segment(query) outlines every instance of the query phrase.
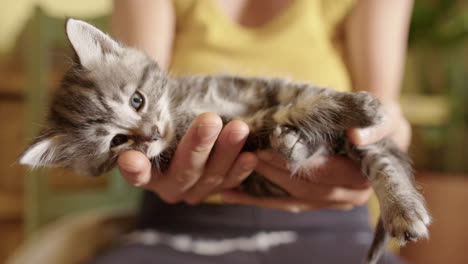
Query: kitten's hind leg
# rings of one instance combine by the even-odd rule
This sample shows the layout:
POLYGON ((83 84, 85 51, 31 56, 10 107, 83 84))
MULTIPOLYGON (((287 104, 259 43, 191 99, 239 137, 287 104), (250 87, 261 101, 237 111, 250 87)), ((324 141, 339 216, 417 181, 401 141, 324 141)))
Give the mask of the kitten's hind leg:
POLYGON ((338 92, 326 89, 304 89, 295 97, 291 103, 278 106, 272 116, 273 120, 276 125, 273 129, 270 135, 270 145, 274 149, 288 161, 293 172, 297 172, 301 167, 301 163, 316 153, 325 155, 333 152, 332 148, 334 148, 344 135, 344 131, 349 128, 354 127, 365 127, 375 125, 381 121, 382 115, 379 102, 367 93, 363 92, 355 93, 348 93, 338 92))
POLYGON ((380 123, 383 118, 383 113, 379 101, 366 92, 348 93, 350 92, 338 92, 325 89, 301 94, 289 104, 281 105, 273 115, 273 120, 278 124, 291 126, 300 129, 306 136, 310 133, 328 134, 345 131, 346 129, 354 127, 369 127, 380 123))
POLYGON ((375 144, 364 146, 356 147, 348 142, 346 144, 346 152, 351 158, 360 162, 363 173, 367 176, 378 198, 381 212, 381 217, 384 228, 391 236, 396 238, 400 245, 404 245, 408 241, 415 241, 421 238, 428 237, 428 226, 431 222, 431 218, 426 208, 423 197, 419 194, 414 185, 410 163, 405 153, 401 152, 391 140, 385 139, 375 144))

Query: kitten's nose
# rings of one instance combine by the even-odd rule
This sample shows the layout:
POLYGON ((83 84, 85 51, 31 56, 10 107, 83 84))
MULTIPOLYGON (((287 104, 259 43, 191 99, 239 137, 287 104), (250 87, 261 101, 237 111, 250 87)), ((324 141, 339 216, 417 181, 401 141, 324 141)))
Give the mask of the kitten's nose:
POLYGON ((162 136, 158 127, 159 126, 154 125, 150 127, 144 127, 135 132, 137 138, 142 141, 148 142, 151 141, 156 141, 161 139, 163 137, 162 136))

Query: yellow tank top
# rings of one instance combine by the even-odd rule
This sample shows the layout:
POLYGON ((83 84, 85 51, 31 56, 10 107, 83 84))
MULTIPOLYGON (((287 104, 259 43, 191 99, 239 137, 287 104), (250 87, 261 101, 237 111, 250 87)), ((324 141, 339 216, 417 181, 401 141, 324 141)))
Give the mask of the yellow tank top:
POLYGON ((351 82, 341 54, 340 43, 336 40, 338 26, 352 6, 355 0, 292 0, 282 11, 266 24, 255 28, 242 26, 227 17, 216 0, 175 0, 176 20, 176 32, 170 69, 172 75, 212 74, 223 73, 237 74, 245 76, 272 76, 310 82, 320 86, 328 87, 342 91, 351 90, 351 82))

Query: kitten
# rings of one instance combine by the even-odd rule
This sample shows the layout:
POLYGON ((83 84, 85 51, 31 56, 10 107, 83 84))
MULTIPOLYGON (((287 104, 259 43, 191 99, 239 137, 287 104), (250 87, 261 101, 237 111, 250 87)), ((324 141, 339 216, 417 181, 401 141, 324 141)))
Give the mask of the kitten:
MULTIPOLYGON (((214 112, 220 115, 225 122, 236 119, 246 121, 251 131, 244 150, 254 151, 258 149, 273 148, 288 161, 293 172, 301 173, 301 163, 317 155, 344 154, 359 164, 374 189, 380 204, 381 214, 373 244, 369 252, 368 263, 375 263, 384 250, 385 245, 390 237, 395 237, 401 244, 428 236, 428 226, 431 220, 422 197, 415 189, 409 159, 388 138, 367 146, 354 146, 346 139, 345 132, 350 127, 366 128, 377 124, 383 120, 379 101, 364 92, 354 93, 333 91, 308 84, 271 78, 246 78, 226 75, 171 78, 162 71, 157 64, 141 52, 118 43, 94 27, 82 21, 69 19, 66 24, 66 33, 76 55, 75 63, 65 76, 53 99, 45 128, 20 157, 20 163, 36 167, 41 166, 70 168, 79 173, 95 176, 101 175, 114 167, 119 154, 130 149, 142 151, 161 172, 166 168, 177 143, 195 116, 204 112, 214 112)), ((256 195, 287 196, 287 192, 257 174, 252 174, 242 185, 243 190, 256 195)))

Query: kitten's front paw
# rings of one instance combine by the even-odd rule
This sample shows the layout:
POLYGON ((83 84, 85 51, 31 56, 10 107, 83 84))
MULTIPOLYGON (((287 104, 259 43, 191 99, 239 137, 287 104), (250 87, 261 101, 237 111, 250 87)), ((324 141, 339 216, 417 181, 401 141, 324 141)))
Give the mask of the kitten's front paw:
POLYGON ((394 201, 387 206, 383 207, 382 213, 385 229, 391 236, 396 238, 400 245, 404 245, 407 241, 416 241, 422 238, 428 238, 428 227, 431 222, 431 218, 424 204, 423 198, 417 193, 404 197, 398 197, 398 201, 394 201))
POLYGON ((309 157, 309 149, 306 144, 299 131, 293 127, 281 125, 278 125, 273 131, 270 135, 270 143, 272 148, 287 160, 292 163, 301 161, 309 157))

